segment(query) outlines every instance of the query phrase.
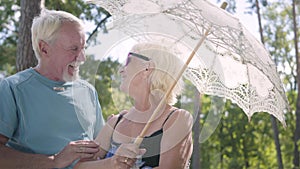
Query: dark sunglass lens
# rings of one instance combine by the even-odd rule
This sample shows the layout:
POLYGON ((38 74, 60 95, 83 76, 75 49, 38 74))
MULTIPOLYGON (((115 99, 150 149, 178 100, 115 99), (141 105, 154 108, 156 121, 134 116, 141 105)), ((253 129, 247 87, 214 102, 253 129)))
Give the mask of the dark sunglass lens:
POLYGON ((128 65, 130 61, 130 59, 129 54, 126 60, 125 66, 129 66, 128 65))
POLYGON ((136 57, 137 57, 146 61, 150 61, 151 60, 147 57, 143 55, 131 52, 128 54, 136 57))

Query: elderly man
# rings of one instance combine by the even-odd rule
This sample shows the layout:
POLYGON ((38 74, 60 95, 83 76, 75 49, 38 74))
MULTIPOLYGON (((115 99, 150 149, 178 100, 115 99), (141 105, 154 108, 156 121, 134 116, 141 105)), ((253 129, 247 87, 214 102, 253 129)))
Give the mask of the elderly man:
MULTIPOLYGON (((54 11, 44 9, 38 17, 34 18, 32 28, 32 44, 38 63, 36 67, 27 69, 4 79, 0 83, 0 164, 1 168, 39 168, 72 168, 78 160, 86 160, 93 157, 95 153, 99 151, 99 145, 93 141, 104 124, 100 105, 98 99, 97 93, 93 86, 84 81, 79 79, 79 67, 86 59, 84 51, 85 45, 85 35, 82 22, 81 20, 69 13, 61 11, 54 11)), ((118 168, 118 158, 108 160, 104 160, 99 168, 118 168)))

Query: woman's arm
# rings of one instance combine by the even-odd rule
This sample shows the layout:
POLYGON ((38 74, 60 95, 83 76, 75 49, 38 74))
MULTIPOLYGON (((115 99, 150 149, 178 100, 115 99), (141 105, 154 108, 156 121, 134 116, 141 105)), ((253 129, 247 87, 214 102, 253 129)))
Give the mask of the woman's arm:
POLYGON ((95 140, 95 142, 99 144, 99 151, 96 155, 95 153, 94 159, 99 159, 97 158, 103 159, 105 156, 110 147, 111 138, 113 133, 114 127, 119 116, 120 115, 112 115, 114 116, 110 117, 105 125, 101 130, 95 140))
POLYGON ((75 169, 108 169, 106 168, 115 169, 124 169, 128 168, 128 169, 134 164, 136 155, 139 153, 138 147, 136 145, 132 144, 123 144, 119 147, 114 156, 106 159, 103 159, 105 156, 107 152, 110 147, 111 140, 114 129, 114 127, 118 119, 119 115, 113 115, 107 122, 103 128, 99 133, 95 140, 99 145, 99 149, 98 153, 94 156, 95 161, 82 161, 78 162, 74 168, 75 169))
POLYGON ((154 168, 156 169, 182 169, 186 167, 191 157, 193 148, 192 137, 192 131, 193 119, 192 115, 188 112, 184 110, 178 110, 172 114, 165 124, 163 130, 164 130, 161 143, 161 150, 159 167, 154 168))

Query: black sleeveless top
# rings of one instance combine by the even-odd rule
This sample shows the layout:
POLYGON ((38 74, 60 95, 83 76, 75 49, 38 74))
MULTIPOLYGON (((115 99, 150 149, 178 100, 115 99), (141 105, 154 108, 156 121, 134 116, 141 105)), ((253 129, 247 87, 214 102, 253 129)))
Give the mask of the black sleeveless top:
MULTIPOLYGON (((152 167, 156 167, 159 165, 160 153, 160 143, 162 138, 163 132, 163 127, 166 122, 169 118, 177 109, 171 111, 163 123, 161 129, 158 130, 153 133, 149 136, 144 137, 142 142, 140 146, 140 148, 144 148, 146 149, 146 153, 143 155, 142 159, 142 163, 140 167, 141 168, 146 167, 144 166, 152 167)), ((116 150, 121 144, 114 141, 113 140, 111 135, 111 144, 110 148, 105 157, 106 158, 113 156, 116 150)), ((123 116, 124 115, 120 114, 114 127, 114 129, 123 117, 123 116)))

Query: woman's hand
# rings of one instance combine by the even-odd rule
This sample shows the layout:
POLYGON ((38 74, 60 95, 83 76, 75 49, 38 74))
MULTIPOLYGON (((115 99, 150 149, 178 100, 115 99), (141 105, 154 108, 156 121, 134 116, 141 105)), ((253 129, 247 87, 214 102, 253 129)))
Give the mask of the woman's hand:
POLYGON ((135 144, 122 144, 117 150, 115 154, 112 158, 113 165, 115 169, 129 169, 133 166, 134 166, 136 159, 137 156, 140 155, 144 154, 146 152, 145 149, 139 149, 139 147, 135 144))

